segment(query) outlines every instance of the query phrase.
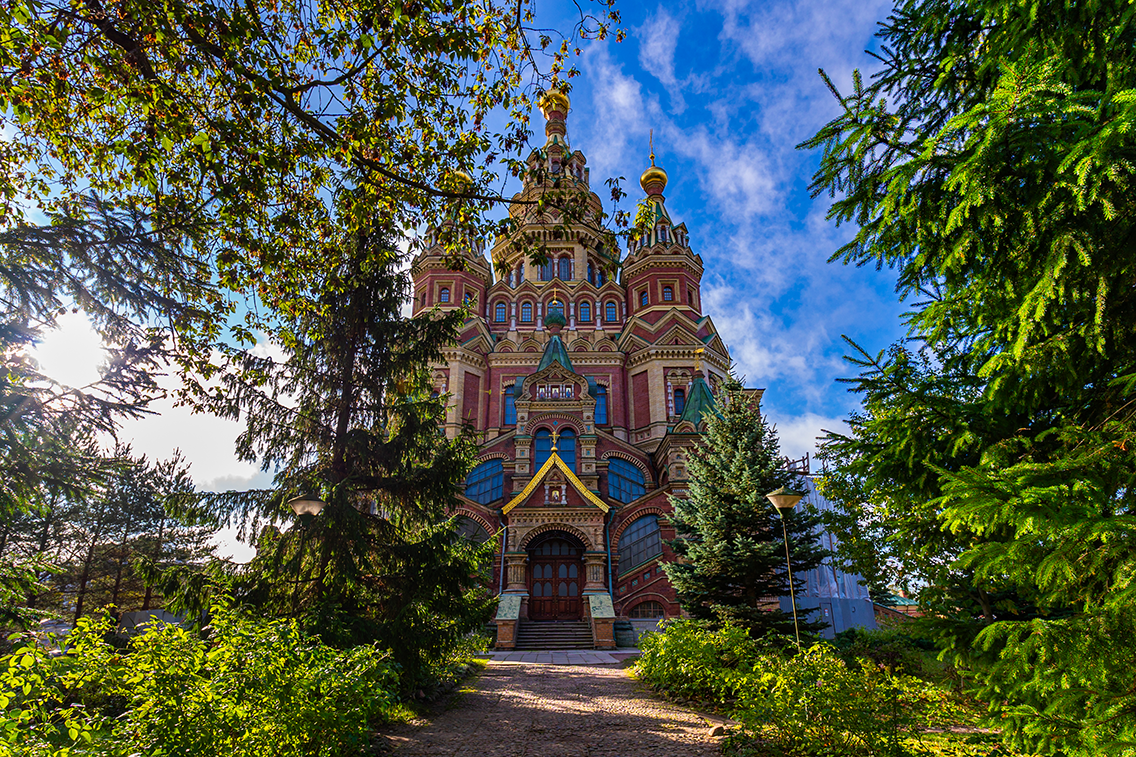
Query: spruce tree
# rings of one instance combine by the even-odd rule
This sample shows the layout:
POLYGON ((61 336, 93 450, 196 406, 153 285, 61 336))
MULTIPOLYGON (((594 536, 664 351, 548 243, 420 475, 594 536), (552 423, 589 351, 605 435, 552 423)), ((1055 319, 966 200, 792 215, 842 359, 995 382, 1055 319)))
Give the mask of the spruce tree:
MULTIPOLYGON (((664 566, 683 608, 694 618, 740 625, 757 638, 771 632, 792 636, 794 629, 792 615, 779 609, 776 599, 790 594, 781 517, 765 496, 780 487, 800 487, 798 477, 785 468, 776 433, 763 417, 754 398, 734 379, 726 384, 720 415, 710 417, 703 437, 689 461, 689 496, 672 498, 677 538, 669 545, 682 560, 664 566)), ((798 593, 803 589, 805 571, 818 567, 826 554, 818 544, 816 518, 799 508, 785 515, 794 585, 798 593)), ((806 613, 800 612, 800 630, 814 633, 825 626, 820 622, 809 622, 806 613)))
POLYGON ((812 190, 833 196, 829 217, 858 226, 856 235, 832 256, 850 264, 894 269, 899 293, 912 305, 905 321, 910 338, 888 350, 857 349, 849 358, 860 374, 850 381, 863 406, 828 444, 829 496, 843 505, 842 520, 857 527, 844 541, 853 560, 864 544, 887 544, 888 556, 876 564, 922 588, 919 597, 943 650, 990 708, 992 723, 1021 751, 1083 755, 1122 753, 1136 743, 1136 695, 1130 672, 1136 659, 1136 547, 1136 454, 1136 257, 1136 165, 1132 135, 1136 125, 1136 14, 1127 2, 909 0, 900 3, 878 32, 878 75, 838 95, 841 113, 805 145, 824 150, 812 190))
MULTIPOLYGON (((450 439, 440 431, 446 398, 434 396, 429 366, 439 360, 469 313, 462 310, 405 317, 400 311, 409 294, 409 280, 393 235, 376 224, 364 204, 345 190, 337 199, 341 224, 327 246, 309 260, 297 252, 293 276, 265 282, 262 295, 267 304, 261 325, 275 349, 232 349, 219 385, 202 386, 198 399, 218 415, 241 420, 245 429, 237 439, 237 456, 276 471, 272 490, 224 493, 203 497, 204 512, 240 524, 247 539, 258 539, 258 555, 250 565, 229 572, 228 580, 238 599, 268 616, 299 616, 328 642, 345 645, 374 642, 391 649, 411 682, 425 672, 489 619, 494 600, 484 589, 481 566, 487 548, 458 538, 449 516, 477 448, 470 434, 450 439), (321 498, 327 505, 314 519, 298 521, 286 502, 299 495, 321 498)), ((193 580, 183 587, 182 602, 192 599, 193 580)))

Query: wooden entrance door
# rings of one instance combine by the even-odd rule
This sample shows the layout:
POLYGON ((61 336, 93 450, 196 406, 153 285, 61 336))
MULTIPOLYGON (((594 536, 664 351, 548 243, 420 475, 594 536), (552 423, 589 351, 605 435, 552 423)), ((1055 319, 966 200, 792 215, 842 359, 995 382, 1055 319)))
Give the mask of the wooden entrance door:
POLYGON ((583 568, 580 549, 564 539, 551 538, 533 547, 529 557, 529 615, 532 620, 578 620, 581 616, 581 604, 580 597, 583 584, 583 568))

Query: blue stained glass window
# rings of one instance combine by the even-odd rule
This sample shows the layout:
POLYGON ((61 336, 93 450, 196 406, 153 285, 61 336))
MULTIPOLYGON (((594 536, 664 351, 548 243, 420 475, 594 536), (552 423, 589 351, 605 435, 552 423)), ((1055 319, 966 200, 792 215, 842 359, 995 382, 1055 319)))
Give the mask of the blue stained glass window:
POLYGON ((606 305, 606 314, 605 318, 608 323, 614 323, 617 319, 617 308, 615 302, 608 302, 606 305))
POLYGON ((607 388, 603 386, 597 386, 596 405, 594 417, 594 422, 598 425, 605 425, 608 423, 607 388))
POLYGON ((673 288, 670 286, 665 286, 663 289, 663 300, 668 302, 674 300, 673 288))
POLYGON ((640 306, 644 307, 648 305, 648 292, 644 289, 640 294, 640 306))
MULTIPOLYGON (((647 515, 638 519, 625 530, 619 539, 619 568, 622 573, 662 553, 662 548, 657 515, 647 515)), ((634 579, 633 586, 637 583, 639 579, 634 579)))
POLYGON ((534 472, 538 471, 550 457, 551 451, 551 431, 543 428, 538 430, 534 436, 533 448, 534 452, 534 472))
POLYGON ((636 466, 625 460, 613 457, 608 460, 608 496, 625 504, 645 495, 645 483, 643 474, 636 466))
POLYGON ((564 257, 558 260, 558 277, 562 280, 571 280, 571 262, 570 258, 564 257))
POLYGON ((676 388, 674 391, 674 409, 675 415, 680 415, 683 413, 685 406, 685 389, 676 388))
POLYGON ((515 426, 517 422, 517 386, 507 386, 505 389, 505 426, 515 426))
POLYGON ((557 450, 560 457, 574 474, 576 471, 576 436, 573 430, 567 428, 557 436, 557 450))
POLYGON ((450 300, 450 292, 449 288, 444 287, 440 289, 439 296, 439 301, 442 303, 448 303, 450 300))
POLYGON ((467 477, 465 494, 470 499, 480 504, 487 504, 501 498, 503 494, 503 465, 501 460, 491 460, 480 464, 473 469, 467 477))
POLYGON ((582 302, 579 307, 579 319, 583 322, 590 322, 591 320, 590 304, 587 302, 582 302))
POLYGON ((506 320, 507 308, 506 303, 497 303, 495 310, 495 322, 502 323, 506 320))
POLYGON ((552 261, 546 261, 540 268, 540 280, 545 281, 551 280, 553 276, 553 265, 552 261))
POLYGON ((531 302, 524 302, 521 307, 521 321, 525 323, 530 323, 533 319, 533 307, 531 302))

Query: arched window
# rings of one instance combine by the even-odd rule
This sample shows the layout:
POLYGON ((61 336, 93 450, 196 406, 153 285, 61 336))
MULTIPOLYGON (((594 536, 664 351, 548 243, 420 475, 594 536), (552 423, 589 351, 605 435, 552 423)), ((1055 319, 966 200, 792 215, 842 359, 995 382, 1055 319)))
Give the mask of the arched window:
POLYGON ((586 323, 592 320, 592 306, 586 302, 580 302, 580 320, 586 323))
POLYGON ((569 280, 572 278, 571 273, 571 259, 567 257, 561 257, 558 262, 558 277, 562 280, 569 280))
POLYGON ((544 428, 538 430, 534 436, 533 446, 534 454, 534 473, 539 470, 550 457, 552 444, 551 437, 551 430, 544 428))
POLYGON ((516 275, 515 279, 518 286, 524 282, 524 268, 523 264, 519 264, 516 269, 516 275))
POLYGON ((524 323, 531 323, 533 319, 533 307, 531 302, 524 302, 521 307, 521 321, 524 323))
POLYGON ((681 415, 685 408, 685 389, 681 388, 677 388, 673 390, 674 398, 674 411, 675 415, 681 415))
POLYGON ((607 389, 605 386, 597 386, 596 393, 596 406, 594 416, 594 422, 598 425, 604 425, 608 424, 607 389))
POLYGON ((446 287, 442 287, 439 291, 439 301, 442 303, 450 303, 450 289, 446 287))
POLYGON ((479 544, 489 541, 490 535, 482 525, 477 521, 466 516, 459 516, 456 520, 456 533, 460 537, 479 544))
POLYGON ((540 268, 540 281, 550 281, 553 276, 553 265, 552 261, 546 261, 540 268))
POLYGON ((473 297, 472 293, 466 292, 463 299, 464 303, 468 305, 468 304, 472 302, 474 298, 473 297))
POLYGON ((495 322, 501 323, 505 322, 507 313, 507 307, 505 302, 498 302, 495 307, 495 322))
POLYGON ((664 617, 665 613, 664 609, 661 603, 649 600, 635 605, 628 613, 629 618, 634 619, 658 619, 664 617))
POLYGON ((666 225, 661 225, 658 230, 658 237, 660 241, 665 243, 668 242, 668 229, 666 225))
POLYGON ((640 291, 640 306, 645 308, 648 304, 648 294, 647 290, 640 291))
POLYGON ((557 452, 566 465, 575 473, 576 471, 576 436, 574 431, 570 429, 566 429, 557 436, 557 452))
POLYGON ((602 287, 606 282, 606 276, 602 268, 597 270, 596 275, 596 287, 602 287))
POLYGON ((634 522, 624 531, 619 540, 619 571, 623 573, 663 553, 657 515, 645 515, 634 522))
POLYGON ((608 302, 606 305, 605 321, 609 323, 615 323, 617 319, 617 307, 615 302, 608 302))
POLYGON ((672 286, 664 286, 662 294, 663 294, 663 301, 669 302, 674 300, 674 295, 672 286))
POLYGON ((487 504, 501 498, 503 494, 503 465, 501 460, 491 460, 480 464, 473 469, 467 477, 465 494, 470 499, 480 504, 487 504))
POLYGON ((557 300, 553 300, 547 304, 545 310, 545 320, 554 313, 558 314, 562 317, 565 315, 563 302, 557 300))
POLYGON ((596 278, 595 267, 591 261, 588 262, 587 271, 588 281, 594 285, 596 284, 596 278))
POLYGON ((645 495, 645 483, 643 474, 636 466, 625 460, 613 457, 609 459, 608 470, 608 496, 625 504, 645 495))
POLYGON ((515 398, 515 385, 509 385, 504 390, 504 424, 507 426, 515 425, 517 421, 515 398))

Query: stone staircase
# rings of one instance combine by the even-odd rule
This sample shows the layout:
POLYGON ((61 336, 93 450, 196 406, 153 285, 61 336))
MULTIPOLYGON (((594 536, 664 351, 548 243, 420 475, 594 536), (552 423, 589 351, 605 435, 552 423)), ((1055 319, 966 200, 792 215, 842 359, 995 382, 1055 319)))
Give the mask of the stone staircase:
POLYGON ((515 650, 592 650, 594 646, 590 624, 586 621, 522 621, 518 626, 515 650))

